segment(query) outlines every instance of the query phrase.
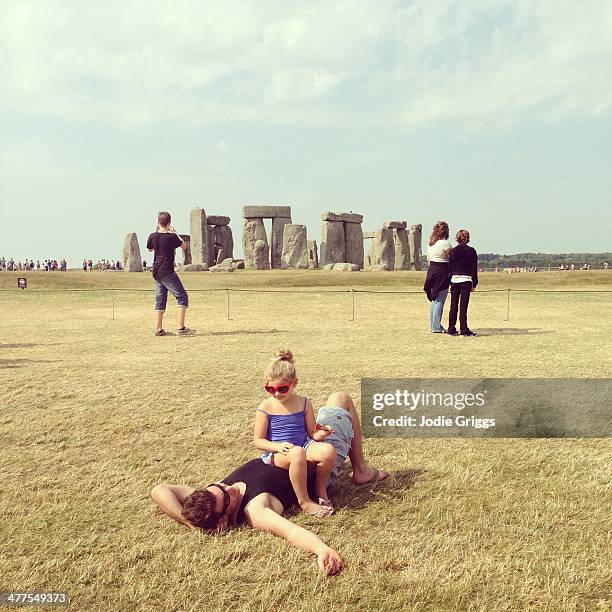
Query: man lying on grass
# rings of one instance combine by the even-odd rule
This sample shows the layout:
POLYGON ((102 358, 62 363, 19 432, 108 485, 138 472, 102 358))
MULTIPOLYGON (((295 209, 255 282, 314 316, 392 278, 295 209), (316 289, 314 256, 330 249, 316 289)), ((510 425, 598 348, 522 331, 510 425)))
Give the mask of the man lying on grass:
MULTIPOLYGON (((200 528, 212 531, 223 531, 246 522, 254 528, 269 532, 284 538, 292 545, 316 554, 319 568, 329 575, 337 574, 344 565, 338 553, 323 542, 316 534, 293 523, 282 516, 297 500, 287 470, 263 463, 259 457, 244 464, 223 480, 197 490, 190 486, 163 484, 157 485, 151 492, 152 498, 162 511, 179 523, 191 528, 200 528)), ((361 428, 359 418, 350 395, 339 391, 330 395, 326 406, 320 409, 317 415, 317 423, 333 427, 334 433, 325 440, 334 446, 336 453, 336 463, 329 480, 329 487, 337 477, 348 453, 353 469, 352 480, 355 485, 374 485, 388 477, 388 473, 368 466, 363 454, 361 428)), ((314 473, 309 478, 309 488, 314 485, 314 473)))

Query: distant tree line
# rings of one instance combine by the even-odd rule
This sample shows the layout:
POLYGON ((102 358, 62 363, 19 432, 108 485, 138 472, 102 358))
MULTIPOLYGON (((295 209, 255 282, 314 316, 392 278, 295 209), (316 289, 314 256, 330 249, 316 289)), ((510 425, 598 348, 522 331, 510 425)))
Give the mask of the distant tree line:
POLYGON ((478 263, 480 267, 489 268, 493 268, 497 267, 504 268, 520 267, 557 268, 561 265, 568 265, 574 264, 577 269, 584 264, 591 264, 592 268, 602 268, 605 262, 612 262, 612 253, 576 253, 558 254, 536 253, 522 253, 510 255, 504 255, 488 253, 478 253, 478 263))

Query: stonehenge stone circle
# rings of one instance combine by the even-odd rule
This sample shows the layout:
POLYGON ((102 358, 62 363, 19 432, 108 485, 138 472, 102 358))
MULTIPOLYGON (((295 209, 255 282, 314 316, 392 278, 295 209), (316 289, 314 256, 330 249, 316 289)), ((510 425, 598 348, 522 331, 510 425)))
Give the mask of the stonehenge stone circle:
POLYGON ((308 262, 308 269, 317 269, 319 266, 317 243, 315 240, 307 240, 308 262))
POLYGON ((136 232, 128 233, 125 239, 123 251, 123 264, 125 272, 143 272, 142 259, 136 232))
MULTIPOLYGON (((267 241, 261 240, 257 240, 255 243, 253 253, 254 266, 256 269, 263 270, 270 268, 269 249, 267 241)), ((246 265, 246 259, 245 262, 246 265)))
POLYGON ((285 224, 283 230, 281 265, 281 269, 308 269, 307 235, 307 230, 305 225, 293 224, 285 224))
POLYGON ((411 225, 408 235, 409 248, 411 264, 411 268, 417 271, 421 271, 421 255, 422 233, 422 224, 411 225))
POLYGON ((267 246, 267 238, 263 220, 262 218, 254 218, 250 219, 245 219, 243 227, 243 247, 245 266, 246 269, 256 269, 257 267, 255 263, 255 244, 259 241, 263 241, 267 246))

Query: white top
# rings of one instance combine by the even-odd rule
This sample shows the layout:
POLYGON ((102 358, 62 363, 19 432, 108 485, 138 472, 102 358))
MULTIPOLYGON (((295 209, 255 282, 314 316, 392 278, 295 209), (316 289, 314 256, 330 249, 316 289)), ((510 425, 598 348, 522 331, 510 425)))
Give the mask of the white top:
POLYGON ((448 256, 445 251, 452 249, 452 245, 448 239, 442 239, 437 241, 432 245, 428 246, 427 251, 427 257, 429 262, 433 262, 448 263, 448 256))
POLYGON ((469 282, 473 282, 473 280, 471 276, 467 275, 452 275, 451 279, 451 283, 456 284, 456 283, 469 282))

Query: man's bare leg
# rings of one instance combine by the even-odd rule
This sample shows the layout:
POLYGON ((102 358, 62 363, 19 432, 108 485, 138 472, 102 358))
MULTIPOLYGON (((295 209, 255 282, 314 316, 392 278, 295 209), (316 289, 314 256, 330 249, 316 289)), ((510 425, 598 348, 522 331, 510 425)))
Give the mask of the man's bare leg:
POLYGON ((352 479, 355 484, 364 484, 376 480, 376 475, 378 471, 378 480, 384 480, 389 476, 388 472, 369 467, 364 457, 363 450, 362 433, 360 419, 351 397, 347 392, 334 392, 329 397, 326 406, 332 406, 339 407, 349 411, 352 417, 353 432, 354 436, 351 445, 351 449, 349 455, 353 470, 352 479))
POLYGON ((185 326, 186 308, 184 307, 179 306, 178 309, 178 329, 181 329, 185 326))
POLYGON ((156 311, 155 314, 155 331, 157 332, 162 330, 163 328, 163 319, 165 312, 166 311, 156 311))

